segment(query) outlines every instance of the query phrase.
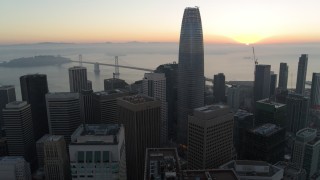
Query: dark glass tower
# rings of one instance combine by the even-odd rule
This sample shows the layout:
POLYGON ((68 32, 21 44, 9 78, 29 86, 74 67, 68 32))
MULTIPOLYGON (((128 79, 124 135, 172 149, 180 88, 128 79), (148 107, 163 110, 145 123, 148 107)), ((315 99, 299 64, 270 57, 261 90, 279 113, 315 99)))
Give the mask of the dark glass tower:
POLYGON ((225 75, 222 73, 221 73, 214 75, 213 88, 213 90, 214 102, 218 103, 219 102, 225 102, 225 88, 226 90, 225 85, 225 75))
POLYGON ((185 9, 183 18, 182 22, 180 38, 179 51, 178 81, 178 142, 186 144, 187 142, 187 124, 188 114, 192 113, 194 108, 196 108, 204 106, 204 86, 205 88, 204 79, 204 57, 203 40, 202 27, 200 13, 199 9, 197 7, 193 8, 189 7, 185 9))
POLYGON ((279 79, 279 82, 278 87, 282 89, 282 90, 286 90, 287 89, 288 77, 288 67, 287 63, 280 63, 279 79))
POLYGON ((33 132, 35 140, 36 141, 41 138, 44 134, 48 134, 49 133, 47 116, 46 105, 45 95, 48 93, 48 89, 47 76, 43 74, 34 74, 30 75, 20 76, 20 84, 21 88, 22 100, 25 101, 30 104, 32 113, 32 117, 33 127, 34 132, 33 132))
POLYGON ((303 53, 299 59, 298 68, 297 78, 296 87, 296 93, 299 94, 304 95, 305 87, 306 76, 307 72, 308 60, 308 55, 303 53))
POLYGON ((270 77, 271 79, 270 72, 271 66, 269 65, 256 65, 255 70, 254 90, 254 102, 267 98, 269 98, 270 94, 270 77))

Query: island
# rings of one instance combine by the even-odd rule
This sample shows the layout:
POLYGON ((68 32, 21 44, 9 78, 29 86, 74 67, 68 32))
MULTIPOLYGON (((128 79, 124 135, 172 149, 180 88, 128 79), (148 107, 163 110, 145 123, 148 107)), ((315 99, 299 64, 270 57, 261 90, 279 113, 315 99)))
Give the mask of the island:
POLYGON ((29 57, 25 58, 26 57, 11 60, 7 62, 0 63, 0 67, 35 67, 42 66, 59 65, 72 62, 71 61, 71 59, 59 56, 42 55, 40 56, 29 57))

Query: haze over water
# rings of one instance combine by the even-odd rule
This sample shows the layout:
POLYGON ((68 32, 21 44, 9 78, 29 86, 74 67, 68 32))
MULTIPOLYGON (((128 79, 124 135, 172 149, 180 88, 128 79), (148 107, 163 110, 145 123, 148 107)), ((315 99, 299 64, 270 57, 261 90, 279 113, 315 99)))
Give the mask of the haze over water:
MULTIPOLYGON (((114 56, 119 55, 119 64, 154 69, 160 64, 178 62, 178 43, 141 43, 134 42, 130 43, 112 43, 90 44, 53 44, 47 43, 20 45, 0 46, 0 62, 22 57, 30 57, 38 55, 59 55, 70 58, 73 60, 78 60, 78 55, 82 53, 83 61, 110 63, 114 63, 114 56)), ((254 65, 252 57, 252 47, 240 44, 205 44, 205 76, 211 78, 218 73, 223 72, 226 76, 227 81, 237 80, 238 81, 253 80, 254 70, 254 65)), ((307 44, 279 44, 255 45, 255 49, 256 55, 260 64, 271 64, 271 70, 278 74, 280 62, 286 62, 289 66, 289 74, 288 87, 295 87, 297 71, 298 61, 301 54, 309 54, 307 81, 311 81, 313 72, 320 72, 320 43, 311 43, 307 44)), ((8 68, 0 67, 0 84, 10 84, 15 85, 18 99, 21 97, 19 81, 19 77, 26 74, 39 73, 47 74, 49 89, 50 92, 56 92, 69 91, 68 67, 79 65, 78 63, 71 63, 60 66, 30 67, 22 68, 8 68)), ((99 91, 103 90, 103 79, 111 78, 114 71, 114 67, 100 66, 100 76, 96 76, 93 70, 93 65, 83 64, 88 69, 88 79, 92 81, 94 91, 99 91)), ((132 83, 137 80, 141 80, 145 72, 141 71, 120 68, 120 78, 132 83)))

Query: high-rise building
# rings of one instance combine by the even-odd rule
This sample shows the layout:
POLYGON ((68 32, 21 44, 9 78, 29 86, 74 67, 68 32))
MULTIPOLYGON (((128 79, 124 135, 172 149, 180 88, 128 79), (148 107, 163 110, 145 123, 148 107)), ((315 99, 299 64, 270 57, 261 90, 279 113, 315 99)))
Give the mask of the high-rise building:
POLYGON ((286 125, 286 116, 287 112, 286 108, 286 104, 283 104, 272 101, 268 99, 264 99, 257 101, 255 107, 255 126, 259 126, 263 124, 269 123, 273 124, 283 127, 287 126, 286 125))
POLYGON ((36 147, 34 138, 33 133, 32 118, 31 109, 30 105, 23 101, 15 101, 6 105, 6 106, 3 110, 3 114, 4 126, 5 128, 8 147, 9 156, 22 156, 33 166, 36 161, 36 147))
POLYGON ((188 6, 184 11, 180 34, 179 55, 178 78, 178 124, 177 128, 178 132, 177 137, 178 142, 185 144, 187 143, 187 136, 188 124, 187 120, 189 114, 192 114, 194 108, 196 108, 204 106, 204 90, 205 86, 204 77, 204 54, 203 41, 202 26, 200 14, 198 7, 193 8, 188 6))
POLYGON ((114 90, 95 92, 93 95, 93 99, 94 119, 93 124, 114 124, 119 123, 118 115, 117 102, 117 98, 126 96, 130 94, 130 93, 124 90, 114 89, 114 90))
POLYGON ((88 80, 87 81, 87 90, 93 90, 92 85, 92 81, 88 80))
POLYGON ((167 112, 168 106, 166 98, 166 79, 165 74, 161 73, 145 73, 143 81, 143 94, 160 100, 161 102, 161 144, 165 144, 167 142, 168 138, 168 125, 167 112))
POLYGON ((286 90, 287 89, 288 77, 288 67, 287 63, 280 63, 279 78, 279 82, 278 87, 283 90, 286 90))
POLYGON ((287 119, 286 130, 290 132, 295 133, 304 128, 307 127, 308 118, 309 108, 309 98, 302 96, 304 95, 294 94, 289 94, 287 97, 287 103, 286 101, 287 107, 287 119))
POLYGON ((283 180, 306 180, 306 173, 305 169, 299 168, 296 167, 293 163, 289 162, 280 161, 273 165, 284 170, 283 175, 283 180))
POLYGON ((31 107, 32 114, 33 130, 34 138, 36 142, 39 138, 40 138, 45 134, 49 133, 46 106, 45 96, 48 92, 48 88, 47 77, 45 74, 33 74, 29 75, 25 75, 20 77, 20 84, 21 88, 22 100, 27 102, 31 107))
POLYGON ((166 98, 168 106, 167 106, 168 126, 168 139, 172 139, 176 140, 177 136, 177 108, 177 84, 178 64, 174 62, 175 63, 169 64, 165 64, 158 66, 156 70, 154 71, 157 73, 164 73, 166 78, 166 98))
POLYGON ((88 90, 87 72, 87 69, 84 67, 79 66, 76 66, 69 68, 69 78, 70 92, 74 92, 81 93, 82 90, 88 90))
POLYGON ((270 96, 274 96, 276 93, 277 79, 277 74, 275 74, 271 71, 272 72, 270 76, 270 96))
MULTIPOLYGON (((93 124, 91 125, 85 124, 79 126, 72 135, 71 143, 69 146, 69 152, 72 180, 89 179, 94 179, 123 180, 127 179, 126 176, 126 157, 125 148, 126 150, 124 126, 116 124, 93 124)), ((134 177, 128 177, 128 179, 137 179, 134 177)))
POLYGON ((49 134, 45 134, 44 136, 39 139, 36 143, 37 159, 38 165, 38 169, 39 169, 43 170, 44 166, 44 143, 47 139, 48 137, 53 136, 49 134))
POLYGON ((93 90, 91 89, 89 90, 82 90, 80 94, 80 107, 81 117, 81 121, 88 124, 93 124, 94 122, 94 115, 93 98, 93 90))
POLYGON ((7 86, 0 86, 0 138, 2 135, 3 122, 2 115, 2 109, 4 109, 6 105, 7 104, 11 102, 16 101, 16 97, 15 90, 14 86, 10 85, 5 85, 7 86))
POLYGON ((308 55, 303 53, 299 59, 298 68, 297 78, 296 87, 296 91, 294 91, 298 94, 304 95, 305 87, 306 76, 307 72, 308 60, 308 55))
POLYGON ((206 106, 195 109, 193 115, 190 115, 188 121, 188 169, 208 169, 217 168, 232 159, 233 141, 233 127, 234 123, 233 116, 233 112, 227 106, 221 105, 212 105, 210 106, 206 106))
POLYGON ((70 168, 69 166, 67 150, 65 141, 63 136, 50 135, 43 141, 44 159, 44 168, 45 176, 46 180, 57 180, 70 179, 70 168))
POLYGON ((236 111, 238 108, 239 110, 240 104, 240 87, 235 85, 232 85, 234 86, 228 88, 227 91, 227 103, 229 107, 236 111))
POLYGON ((285 133, 286 133, 285 129, 280 127, 273 124, 265 124, 252 129, 247 131, 245 135, 244 141, 242 143, 245 149, 242 157, 245 159, 251 160, 266 161, 273 164, 283 159, 284 155, 285 141, 286 141, 285 137, 285 133))
POLYGON ((312 82, 311 91, 311 95, 310 99, 311 103, 309 104, 311 104, 311 108, 314 109, 320 109, 320 73, 313 73, 312 82))
POLYGON ((49 130, 50 134, 55 135, 60 135, 64 136, 66 142, 68 145, 71 139, 71 136, 75 129, 79 128, 78 127, 81 123, 80 110, 79 93, 58 92, 60 93, 50 93, 46 94, 46 100, 48 119, 49 126, 49 130))
POLYGON ((0 157, 0 175, 1 179, 6 180, 31 180, 32 178, 31 173, 30 166, 28 162, 26 162, 24 158, 20 156, 6 156, 4 157, 0 157))
POLYGON ((104 79, 104 91, 110 91, 114 89, 125 89, 129 86, 128 85, 125 81, 125 80, 115 78, 111 78, 109 79, 104 79))
POLYGON ((296 167, 305 169, 307 174, 307 179, 312 179, 310 177, 317 173, 320 166, 319 162, 320 158, 320 139, 317 135, 317 131, 318 130, 309 128, 299 130, 296 134, 296 140, 294 144, 292 161, 295 165, 296 167))
POLYGON ((256 65, 254 83, 254 100, 255 102, 260 100, 262 99, 269 98, 270 94, 270 72, 271 66, 269 65, 263 65, 259 64, 261 65, 256 65))
POLYGON ((119 123, 124 124, 125 130, 126 148, 127 170, 127 178, 139 180, 143 179, 144 170, 145 156, 146 148, 156 148, 160 147, 160 134, 161 112, 161 101, 144 95, 135 95, 133 96, 129 96, 118 98, 117 101, 119 112, 119 123))
POLYGON ((225 85, 225 75, 223 73, 219 73, 219 74, 214 75, 213 84, 213 92, 214 102, 224 102, 225 100, 225 88, 226 90, 225 85))

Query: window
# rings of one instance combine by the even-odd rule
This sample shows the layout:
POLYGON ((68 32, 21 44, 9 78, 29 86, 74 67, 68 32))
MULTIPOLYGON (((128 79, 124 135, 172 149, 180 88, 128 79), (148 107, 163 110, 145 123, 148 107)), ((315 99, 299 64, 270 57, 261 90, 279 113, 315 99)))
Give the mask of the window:
POLYGON ((103 151, 103 163, 109 162, 109 152, 107 151, 103 151))
POLYGON ((84 163, 84 152, 83 151, 79 151, 78 154, 78 163, 84 163))
POLYGON ((101 161, 101 152, 99 151, 95 151, 94 154, 94 162, 96 163, 100 163, 101 161))
POLYGON ((93 152, 91 151, 87 151, 86 154, 86 163, 92 163, 93 161, 93 152))

